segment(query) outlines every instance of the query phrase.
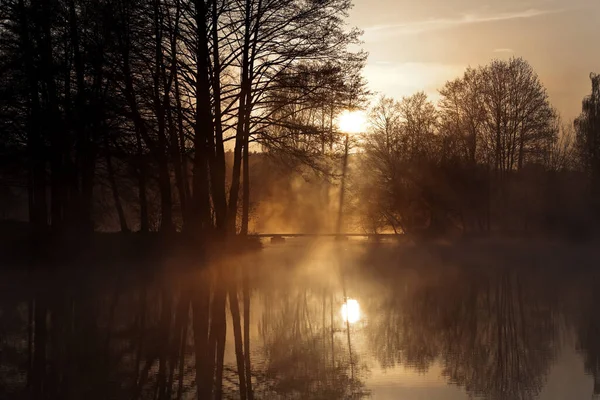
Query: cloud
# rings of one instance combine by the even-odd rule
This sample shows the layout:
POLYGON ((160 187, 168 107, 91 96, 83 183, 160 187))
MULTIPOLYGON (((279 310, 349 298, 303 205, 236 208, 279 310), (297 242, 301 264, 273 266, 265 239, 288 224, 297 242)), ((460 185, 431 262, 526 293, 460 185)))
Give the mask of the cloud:
POLYGON ((383 64, 380 62, 373 64, 368 64, 363 72, 366 79, 368 80, 370 89, 377 93, 388 95, 399 99, 404 96, 409 96, 419 91, 423 91, 429 96, 431 100, 436 101, 439 96, 438 90, 446 81, 462 75, 467 65, 459 65, 438 63, 422 62, 412 62, 383 64))
POLYGON ((514 51, 513 49, 509 48, 498 48, 493 50, 494 53, 513 53, 514 51))
POLYGON ((521 11, 501 13, 485 15, 472 13, 465 14, 458 18, 440 18, 395 24, 379 25, 364 28, 365 36, 376 35, 392 36, 417 34, 430 31, 448 29, 466 25, 484 23, 533 18, 544 15, 563 12, 564 10, 560 9, 550 10, 529 9, 521 11))

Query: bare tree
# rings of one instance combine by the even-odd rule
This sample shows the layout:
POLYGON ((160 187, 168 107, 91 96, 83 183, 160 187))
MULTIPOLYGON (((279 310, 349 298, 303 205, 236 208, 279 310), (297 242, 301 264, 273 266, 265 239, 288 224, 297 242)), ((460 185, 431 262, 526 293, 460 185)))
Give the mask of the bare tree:
POLYGON ((591 186, 594 192, 593 196, 597 198, 600 185, 600 75, 592 74, 590 76, 592 87, 591 94, 584 99, 582 105, 582 113, 574 122, 576 133, 577 148, 579 157, 584 171, 589 175, 591 186))
POLYGON ((484 104, 480 101, 484 83, 481 75, 477 69, 468 68, 462 77, 446 83, 440 91, 441 99, 439 104, 441 123, 440 133, 449 139, 445 149, 448 157, 455 156, 473 163, 480 161, 482 144, 483 126, 485 119, 485 113, 484 104))
POLYGON ((513 58, 508 61, 496 60, 480 70, 485 84, 482 90, 482 99, 486 112, 484 128, 484 143, 487 153, 487 158, 498 174, 503 175, 512 170, 521 169, 526 162, 539 162, 541 153, 545 143, 553 141, 556 135, 554 120, 557 115, 549 103, 547 94, 537 75, 529 64, 521 58, 513 58))
POLYGON ((382 97, 370 112, 371 129, 363 139, 364 158, 362 171, 370 176, 363 178, 360 198, 368 199, 367 214, 379 221, 375 226, 382 225, 391 227, 395 231, 411 232, 420 227, 425 227, 432 216, 428 185, 423 178, 427 173, 428 167, 438 164, 439 144, 437 133, 437 112, 433 104, 429 101, 424 93, 417 93, 398 102, 382 97))

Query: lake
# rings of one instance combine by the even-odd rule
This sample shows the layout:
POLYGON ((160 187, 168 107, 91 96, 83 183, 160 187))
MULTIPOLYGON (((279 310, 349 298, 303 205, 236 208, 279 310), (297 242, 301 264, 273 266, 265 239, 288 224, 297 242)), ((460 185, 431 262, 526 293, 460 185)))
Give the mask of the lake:
MULTIPOLYGON (((126 265, 90 271, 84 267, 35 272, 3 271, 0 286, 0 398, 197 399, 199 365, 210 369, 209 380, 222 382, 222 389, 208 388, 211 398, 239 398, 238 362, 235 337, 244 334, 238 345, 248 349, 254 399, 538 399, 551 400, 600 398, 600 255, 595 245, 527 240, 506 240, 419 244, 358 241, 324 241, 290 240, 281 244, 268 244, 258 253, 219 262, 217 267, 178 269, 179 258, 164 259, 162 269, 145 271, 142 265, 132 270, 126 265), (202 291, 210 291, 210 304, 214 304, 220 293, 237 294, 240 308, 236 313, 228 299, 223 330, 214 329, 216 350, 196 351, 200 324, 193 316, 197 303, 192 299, 202 291), (250 316, 247 325, 242 321, 246 311, 250 316), (218 334, 223 334, 224 346, 219 345, 218 334), (188 307, 186 292, 194 306, 188 307), (227 289, 215 286, 220 281, 227 289)), ((216 312, 210 307, 209 320, 219 320, 216 312)))

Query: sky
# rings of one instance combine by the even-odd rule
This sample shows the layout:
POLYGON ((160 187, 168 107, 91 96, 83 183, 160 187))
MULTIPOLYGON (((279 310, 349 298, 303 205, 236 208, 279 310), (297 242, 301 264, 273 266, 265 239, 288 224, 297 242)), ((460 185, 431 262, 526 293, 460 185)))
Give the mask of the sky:
POLYGON ((460 76, 466 67, 486 64, 494 58, 524 57, 533 67, 548 91, 551 101, 565 119, 572 119, 580 113, 582 98, 591 91, 589 72, 600 72, 600 0, 354 0, 355 6, 351 11, 348 22, 364 31, 362 48, 370 54, 364 73, 371 91, 398 98, 423 90, 435 101, 439 98, 438 91, 447 80, 460 76))

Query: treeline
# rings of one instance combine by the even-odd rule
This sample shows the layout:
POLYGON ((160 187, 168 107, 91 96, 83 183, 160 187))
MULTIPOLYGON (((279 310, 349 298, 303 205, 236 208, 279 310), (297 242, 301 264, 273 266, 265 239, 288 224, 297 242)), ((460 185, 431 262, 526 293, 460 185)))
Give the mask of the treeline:
POLYGON ((361 173, 354 185, 356 202, 364 229, 375 231, 388 229, 400 232, 437 234, 505 231, 561 232, 565 233, 590 232, 600 215, 598 190, 599 178, 600 101, 599 76, 592 75, 592 94, 584 99, 582 113, 573 123, 564 122, 550 103, 545 88, 530 65, 520 57, 504 61, 496 60, 485 66, 467 69, 462 77, 450 81, 439 91, 441 98, 437 106, 421 92, 398 101, 382 96, 370 111, 370 130, 363 140, 363 155, 359 161, 361 173))
POLYGON ((347 0, 304 1, 290 0, 202 0, 6 0, 0 7, 0 144, 2 177, 5 184, 27 188, 29 218, 39 229, 66 232, 92 232, 106 212, 107 202, 116 212, 122 230, 238 233, 248 231, 250 186, 248 154, 254 146, 291 160, 314 161, 331 151, 339 138, 333 122, 340 111, 361 99, 365 91, 360 73, 366 54, 350 52, 349 46, 357 43, 360 31, 346 28, 344 20, 352 3, 347 0), (233 151, 232 164, 226 167, 226 151, 233 151))
MULTIPOLYGON (((367 93, 360 74, 367 55, 348 50, 358 42, 360 31, 345 28, 344 18, 352 3, 347 0, 306 1, 288 0, 100 0, 6 0, 0 7, 0 196, 3 218, 26 215, 40 231, 82 233, 117 225, 122 231, 181 231, 208 236, 249 232, 253 203, 257 220, 273 214, 273 207, 259 203, 285 204, 277 196, 297 196, 283 174, 272 183, 263 174, 272 164, 308 174, 317 185, 302 196, 332 214, 339 208, 331 181, 339 178, 344 136, 335 123, 341 111, 364 106, 367 93), (251 152, 263 153, 255 163, 249 161, 251 152), (16 212, 26 200, 27 213, 16 212)), ((343 229, 408 232, 583 231, 593 227, 600 211, 599 77, 592 75, 592 93, 584 100, 581 116, 573 123, 561 120, 533 68, 523 59, 516 58, 466 70, 465 74, 440 88, 441 101, 434 105, 422 92, 400 101, 381 97, 370 110, 370 130, 358 144, 360 157, 350 156, 351 200, 343 207, 359 221, 343 229)), ((296 210, 284 210, 276 215, 298 217, 296 210)))

